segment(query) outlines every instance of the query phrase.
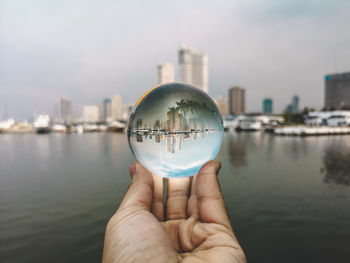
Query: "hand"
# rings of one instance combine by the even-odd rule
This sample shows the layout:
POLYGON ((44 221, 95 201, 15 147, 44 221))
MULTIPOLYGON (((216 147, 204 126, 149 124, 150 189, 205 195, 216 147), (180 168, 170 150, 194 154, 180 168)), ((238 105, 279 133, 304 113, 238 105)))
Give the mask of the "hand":
POLYGON ((210 161, 203 166, 198 174, 194 178, 190 187, 190 178, 168 179, 168 194, 165 208, 163 202, 163 179, 153 175, 139 163, 135 163, 130 166, 132 182, 119 208, 107 224, 104 247, 103 258, 103 263, 126 262, 216 262, 224 263, 229 262, 241 263, 246 262, 245 255, 234 234, 227 213, 216 175, 222 165, 217 161, 210 161))

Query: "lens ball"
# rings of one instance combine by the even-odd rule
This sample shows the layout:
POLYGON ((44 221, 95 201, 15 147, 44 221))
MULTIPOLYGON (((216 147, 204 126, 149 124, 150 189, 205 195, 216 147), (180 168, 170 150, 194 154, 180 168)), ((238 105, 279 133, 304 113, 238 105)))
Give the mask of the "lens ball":
POLYGON ((205 92, 191 85, 179 83, 170 83, 158 86, 148 91, 140 98, 131 112, 128 124, 128 139, 130 147, 137 160, 148 169, 151 173, 164 177, 185 177, 195 175, 204 163, 215 158, 220 149, 223 137, 223 123, 222 118, 214 101, 205 92))

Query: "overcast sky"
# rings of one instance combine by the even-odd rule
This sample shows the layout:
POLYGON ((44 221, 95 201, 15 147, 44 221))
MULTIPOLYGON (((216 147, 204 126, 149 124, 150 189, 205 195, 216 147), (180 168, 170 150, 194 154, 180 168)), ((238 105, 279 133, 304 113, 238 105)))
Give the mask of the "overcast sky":
POLYGON ((262 98, 267 97, 274 98, 275 113, 281 111, 290 101, 293 94, 300 96, 302 106, 322 107, 324 98, 324 75, 328 73, 350 71, 350 0, 240 0, 192 1, 188 0, 166 1, 126 0, 122 1, 110 0, 50 0, 0 0, 0 104, 8 103, 8 115, 20 120, 38 113, 53 113, 59 95, 64 95, 72 99, 77 109, 86 104, 99 104, 104 97, 120 94, 124 103, 132 103, 157 82, 157 63, 172 62, 177 66, 177 50, 182 42, 208 53, 209 59, 209 92, 212 97, 227 95, 228 88, 234 84, 246 88, 247 111, 261 111, 262 98))

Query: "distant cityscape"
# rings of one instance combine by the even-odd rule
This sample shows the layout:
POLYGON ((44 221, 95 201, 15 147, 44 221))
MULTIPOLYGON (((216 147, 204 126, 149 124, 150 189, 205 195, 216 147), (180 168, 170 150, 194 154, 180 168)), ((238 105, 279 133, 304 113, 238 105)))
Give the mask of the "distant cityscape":
MULTIPOLYGON (((50 116, 50 122, 58 124, 67 125, 79 123, 88 123, 92 124, 118 122, 125 123, 132 109, 132 105, 124 104, 121 96, 116 94, 108 98, 103 99, 99 105, 84 105, 81 116, 74 116, 73 111, 73 103, 68 97, 62 96, 58 97, 57 112, 54 116, 50 116)), ((175 68, 174 64, 167 62, 157 65, 158 80, 158 84, 163 84, 176 81, 184 83, 190 84, 208 93, 209 89, 208 84, 208 56, 206 53, 182 44, 178 50, 178 66, 179 78, 175 80, 175 68)), ((322 111, 350 110, 350 72, 331 74, 325 76, 325 101, 322 111)), ((228 87, 227 96, 220 96, 214 99, 221 114, 224 118, 234 116, 247 114, 246 109, 246 89, 239 86, 228 87)), ((276 115, 274 109, 274 99, 271 97, 267 97, 262 100, 261 111, 252 114, 276 115)), ((284 112, 291 113, 301 113, 299 95, 295 95, 291 99, 291 101, 285 108, 284 112)), ((0 115, 1 120, 9 117, 0 115)))

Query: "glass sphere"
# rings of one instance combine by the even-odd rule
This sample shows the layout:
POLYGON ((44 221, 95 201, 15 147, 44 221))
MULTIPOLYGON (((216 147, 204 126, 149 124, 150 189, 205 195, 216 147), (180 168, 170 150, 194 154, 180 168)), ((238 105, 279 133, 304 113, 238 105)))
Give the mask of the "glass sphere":
POLYGON ((152 173, 164 177, 185 177, 195 175, 204 163, 215 158, 220 149, 223 137, 223 123, 222 118, 214 101, 203 91, 193 86, 179 83, 171 83, 158 86, 145 93, 137 102, 131 113, 128 124, 128 139, 130 147, 137 160, 152 173))

